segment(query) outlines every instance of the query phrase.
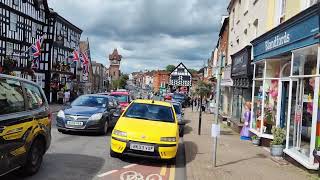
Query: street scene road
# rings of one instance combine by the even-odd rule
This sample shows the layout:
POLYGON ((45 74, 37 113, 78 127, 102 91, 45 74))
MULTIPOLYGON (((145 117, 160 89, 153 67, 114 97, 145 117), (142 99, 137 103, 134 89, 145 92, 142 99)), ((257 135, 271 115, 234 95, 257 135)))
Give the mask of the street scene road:
POLYGON ((0 0, 0 180, 217 180, 279 180, 311 180, 320 179, 320 0, 113 0, 0 0))
MULTIPOLYGON (((51 147, 45 155, 43 161, 43 165, 37 174, 31 177, 23 179, 32 180, 44 180, 42 179, 59 180, 63 179, 66 180, 85 180, 94 179, 109 180, 130 179, 161 180, 186 179, 185 164, 185 158, 183 140, 179 143, 178 156, 175 163, 170 164, 164 161, 160 162, 155 160, 130 157, 120 159, 116 158, 111 158, 109 154, 110 144, 110 137, 111 129, 109 130, 107 135, 99 135, 96 133, 78 133, 72 132, 64 134, 57 131, 55 121, 56 113, 54 113, 52 128, 52 138, 51 147)), ((11 174, 1 178, 8 179, 21 179, 18 175, 11 174)))

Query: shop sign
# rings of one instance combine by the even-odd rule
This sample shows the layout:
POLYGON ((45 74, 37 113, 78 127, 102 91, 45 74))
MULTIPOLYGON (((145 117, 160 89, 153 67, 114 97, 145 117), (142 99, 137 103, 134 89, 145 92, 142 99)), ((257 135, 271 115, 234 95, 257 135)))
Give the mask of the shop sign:
POLYGON ((241 50, 237 53, 231 56, 232 60, 231 75, 232 77, 244 75, 249 76, 251 75, 251 71, 249 71, 250 66, 251 56, 251 46, 246 46, 245 48, 241 50))
POLYGON ((265 43, 265 51, 269 51, 273 49, 286 44, 290 42, 290 34, 286 32, 285 32, 281 35, 279 35, 275 36, 273 40, 267 40, 265 43))
POLYGON ((302 12, 268 32, 259 37, 251 42, 253 46, 254 61, 260 60, 273 57, 277 55, 292 51, 292 50, 319 43, 319 39, 316 38, 316 36, 319 32, 319 15, 317 7, 312 7, 302 12))

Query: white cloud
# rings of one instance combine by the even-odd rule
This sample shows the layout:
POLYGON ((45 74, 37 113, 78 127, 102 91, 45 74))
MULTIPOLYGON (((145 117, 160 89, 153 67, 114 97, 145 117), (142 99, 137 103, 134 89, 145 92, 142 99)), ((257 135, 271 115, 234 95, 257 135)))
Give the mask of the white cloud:
POLYGON ((216 44, 217 34, 219 30, 221 15, 225 14, 228 1, 222 0, 137 0, 49 0, 49 6, 84 31, 82 35, 83 40, 89 37, 91 52, 93 59, 104 64, 108 64, 108 56, 114 48, 118 48, 118 50, 123 57, 121 68, 122 71, 127 72, 148 69, 160 69, 169 64, 177 64, 181 61, 191 68, 200 68, 203 64, 203 60, 209 58, 211 51, 216 44))

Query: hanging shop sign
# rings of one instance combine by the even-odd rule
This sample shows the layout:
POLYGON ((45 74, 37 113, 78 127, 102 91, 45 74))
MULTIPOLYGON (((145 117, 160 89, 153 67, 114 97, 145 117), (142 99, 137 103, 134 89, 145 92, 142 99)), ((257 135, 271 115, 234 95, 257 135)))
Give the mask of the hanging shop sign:
POLYGON ((247 46, 241 50, 233 55, 231 55, 232 61, 231 72, 231 76, 232 78, 238 76, 251 76, 252 74, 252 68, 253 68, 251 64, 251 46, 247 46))
POLYGON ((290 19, 252 41, 254 61, 257 61, 268 58, 288 52, 292 51, 292 50, 319 43, 319 38, 315 37, 319 34, 319 14, 318 5, 315 5, 300 13, 295 17, 290 19))

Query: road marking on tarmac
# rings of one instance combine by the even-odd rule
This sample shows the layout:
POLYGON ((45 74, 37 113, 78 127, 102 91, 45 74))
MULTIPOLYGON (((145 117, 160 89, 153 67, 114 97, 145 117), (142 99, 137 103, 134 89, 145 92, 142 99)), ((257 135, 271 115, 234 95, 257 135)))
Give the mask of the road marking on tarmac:
POLYGON ((170 173, 169 180, 174 180, 175 178, 175 165, 171 165, 170 169, 170 173))
POLYGON ((160 173, 161 176, 165 176, 166 174, 166 170, 167 168, 165 164, 164 166, 162 166, 160 173))
POLYGON ((98 175, 99 178, 100 176, 100 178, 111 174, 116 172, 119 170, 113 170, 109 171, 105 173, 98 175))
POLYGON ((124 169, 125 167, 125 169, 133 167, 134 166, 138 164, 131 164, 123 167, 124 169))

